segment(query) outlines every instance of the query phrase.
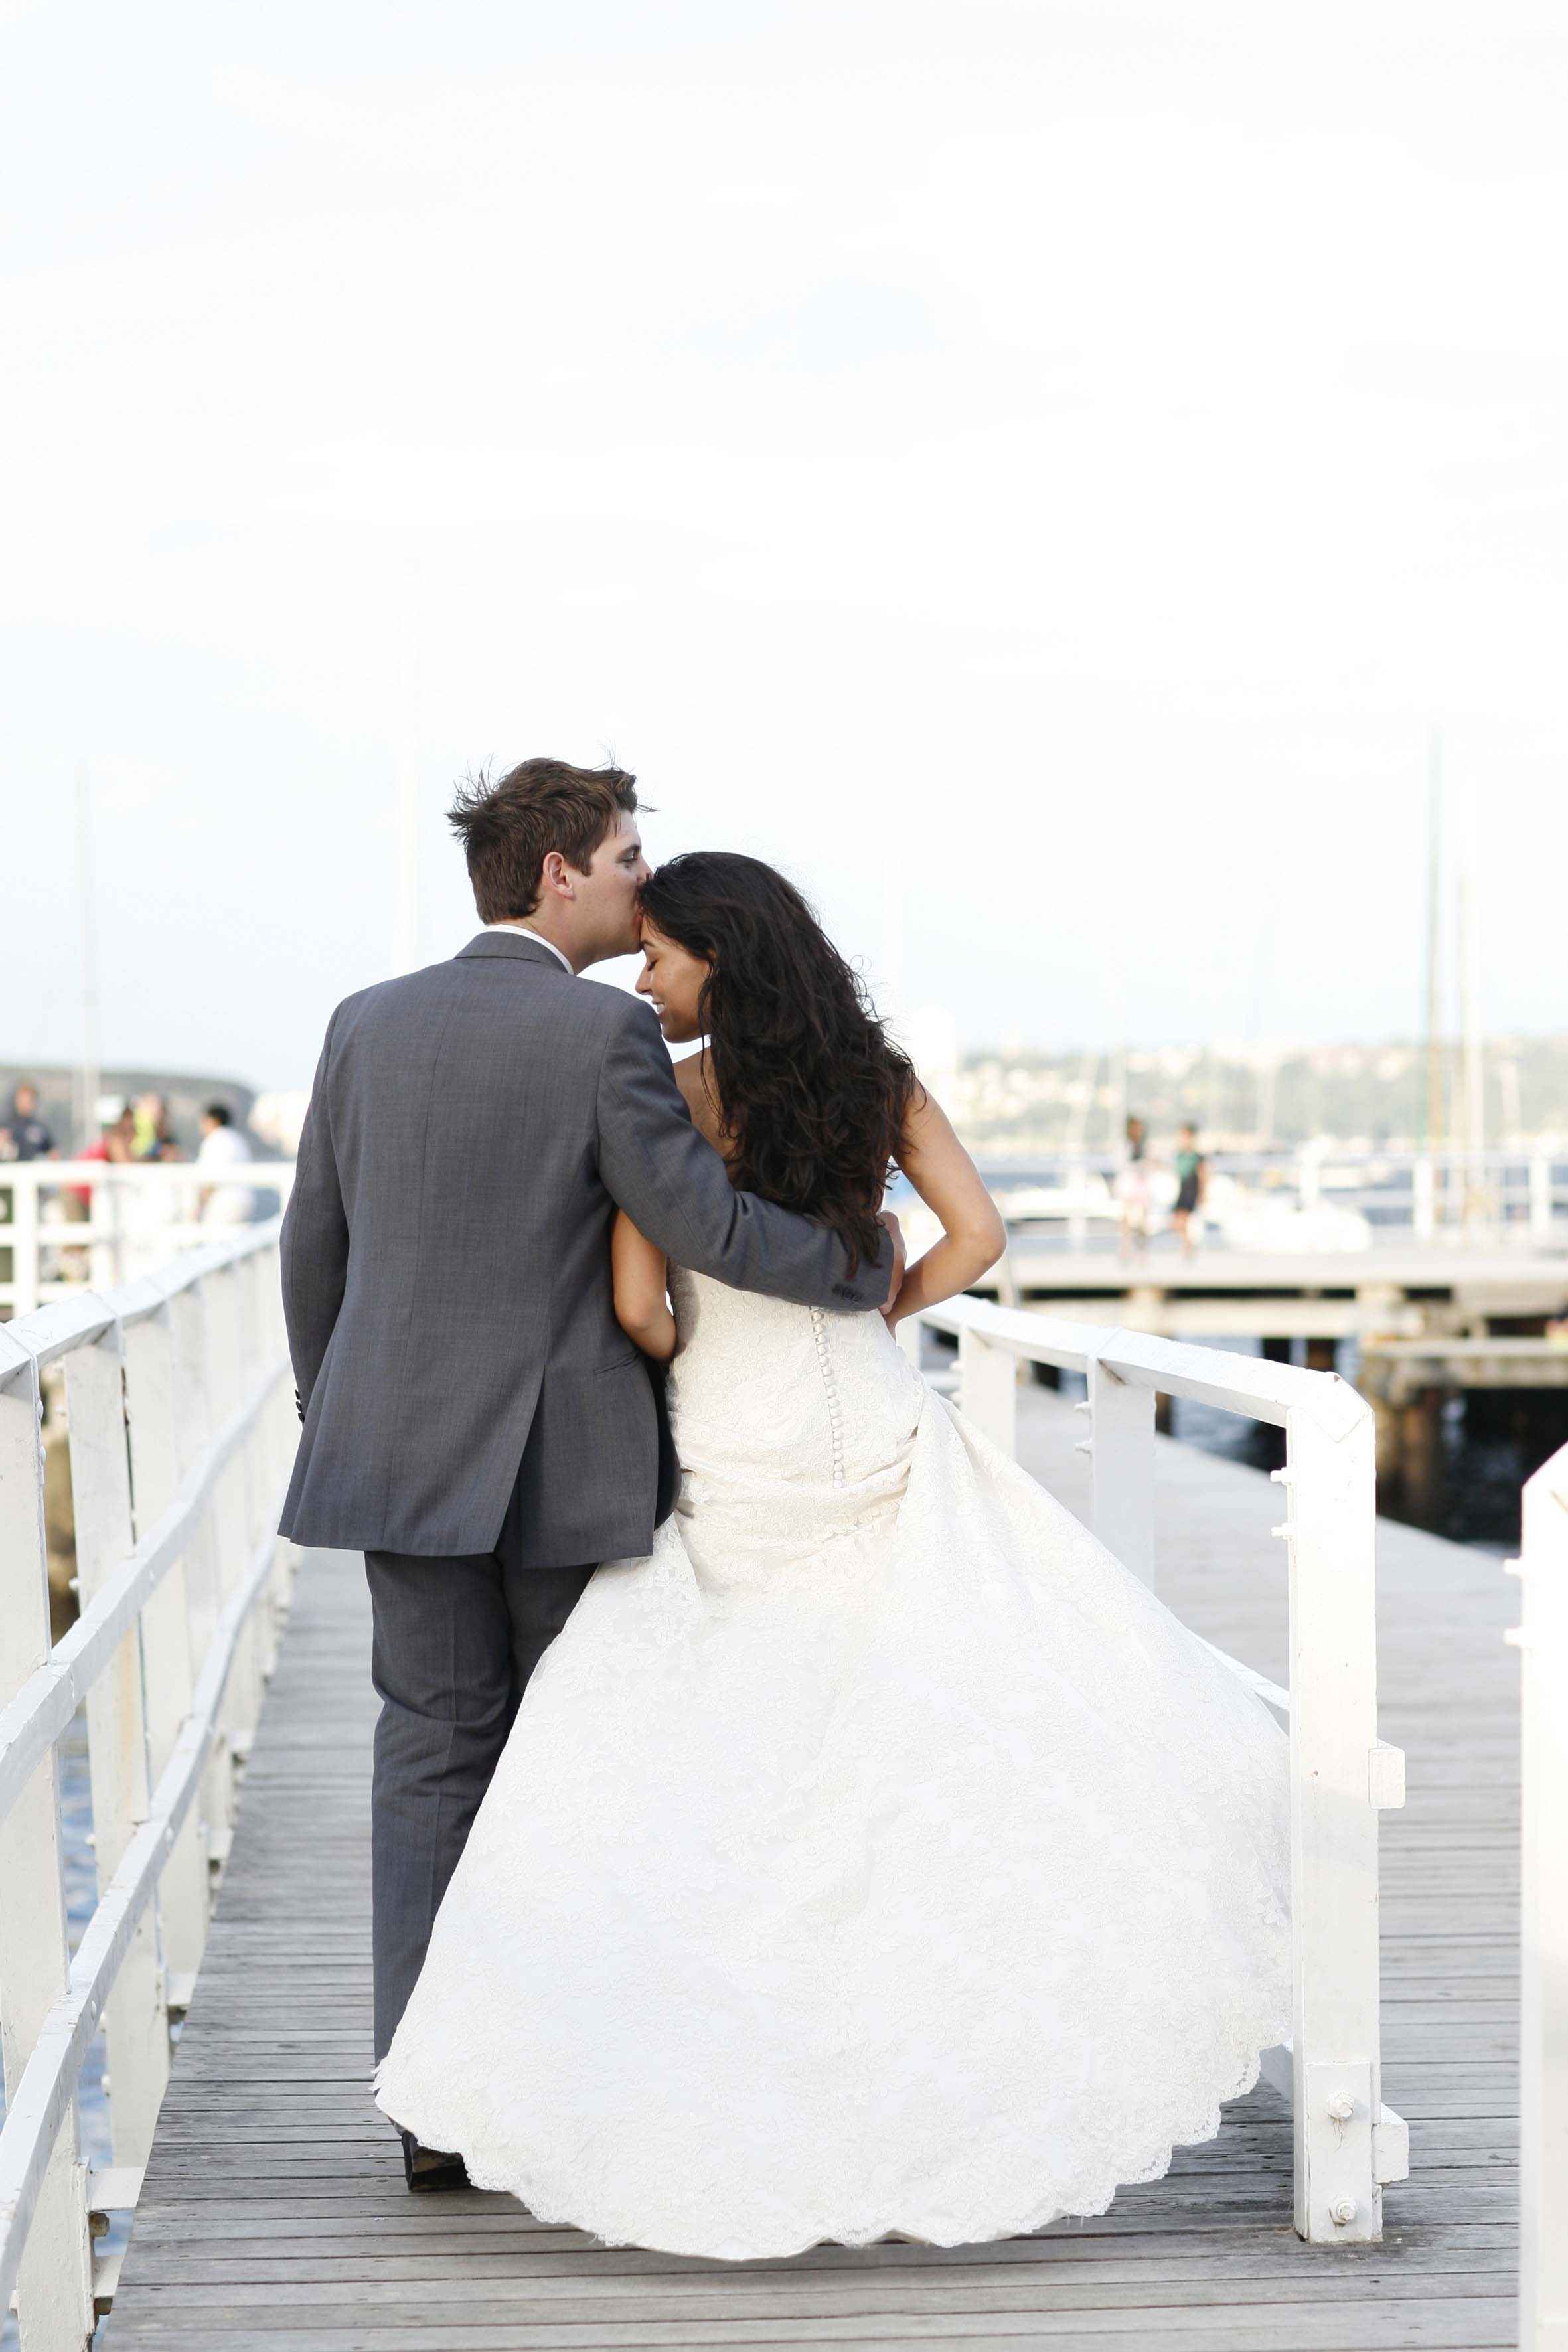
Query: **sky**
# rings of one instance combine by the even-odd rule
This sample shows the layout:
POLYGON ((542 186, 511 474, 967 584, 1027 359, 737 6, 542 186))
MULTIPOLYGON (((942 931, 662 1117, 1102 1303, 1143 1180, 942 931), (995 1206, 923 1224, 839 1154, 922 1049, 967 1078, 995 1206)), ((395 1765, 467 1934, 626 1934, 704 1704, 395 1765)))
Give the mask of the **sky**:
POLYGON ((650 852, 742 847, 785 867, 889 1004, 947 1006, 965 1045, 1398 1036, 1418 1026, 1428 744, 1474 827, 1481 1016, 1490 1029, 1568 1027, 1562 936, 1568 844, 1568 314, 1560 293, 1568 202, 1568 22, 1555 0, 1321 0, 1310 10, 1233 0, 574 1, 231 0, 137 7, 0 0, 0 420, 5 478, 0 601, 0 1060, 72 1058, 80 1040, 77 799, 89 805, 103 1056, 300 1085, 342 995, 464 943, 474 918, 443 813, 456 776, 541 752, 637 772, 650 852))

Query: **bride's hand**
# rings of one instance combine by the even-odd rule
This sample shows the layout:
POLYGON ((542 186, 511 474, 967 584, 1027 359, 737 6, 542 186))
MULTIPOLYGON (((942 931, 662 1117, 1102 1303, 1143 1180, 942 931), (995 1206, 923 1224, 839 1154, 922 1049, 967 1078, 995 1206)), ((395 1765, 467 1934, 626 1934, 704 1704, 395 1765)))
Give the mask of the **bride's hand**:
POLYGON ((885 1318, 891 1314, 903 1283, 907 1264, 907 1245, 896 1213, 889 1210, 880 1211, 879 1220, 888 1230, 893 1241, 893 1262, 888 1296, 881 1312, 885 1318))

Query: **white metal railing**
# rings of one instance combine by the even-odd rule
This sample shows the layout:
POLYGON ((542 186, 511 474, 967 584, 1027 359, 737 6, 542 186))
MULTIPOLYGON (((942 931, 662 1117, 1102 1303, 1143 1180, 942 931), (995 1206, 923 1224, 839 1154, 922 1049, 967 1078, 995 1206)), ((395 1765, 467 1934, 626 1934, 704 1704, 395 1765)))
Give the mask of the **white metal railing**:
POLYGON ((963 1297, 900 1325, 900 1341, 916 1354, 921 1322, 958 1339, 957 1402, 1008 1455, 1016 1455, 1017 1366, 1027 1360, 1085 1375, 1093 1532, 1151 1586, 1155 1573, 1155 1398, 1163 1391, 1283 1427, 1288 1464, 1272 1475, 1287 1493, 1286 1518, 1273 1532, 1287 1544, 1290 1663, 1288 1692, 1228 1655, 1225 1663, 1289 1718, 1292 1863, 1293 2033, 1290 2044, 1265 2056, 1264 2072, 1294 2105, 1294 2225, 1304 2240, 1334 2244, 1382 2237, 1382 2186, 1406 2175, 1409 2142, 1403 2120, 1382 2104, 1379 2007, 1377 1811, 1404 1802, 1404 1755, 1377 1738, 1374 1591, 1375 1444, 1373 1411, 1337 1375, 1007 1308, 963 1297))
POLYGON ((182 1246, 213 1241, 237 1230, 232 1217, 213 1223, 214 1212, 231 1204, 237 1193, 277 1194, 285 1206, 296 1173, 292 1160, 251 1161, 211 1170, 191 1162, 0 1161, 0 1307, 20 1318, 43 1303, 90 1286, 103 1290, 160 1267, 182 1246))
POLYGON ((1525 1483, 1521 1558, 1506 1564, 1521 1580, 1521 1623, 1504 1636, 1520 1647, 1521 1670, 1521 2244, 1520 2344, 1524 2352, 1563 2352, 1568 2346, 1568 1874, 1563 1860, 1568 1846, 1568 1445, 1563 1445, 1525 1483))
MULTIPOLYGON (((1568 1241, 1568 1148, 1534 1147, 1478 1152, 1344 1150, 1313 1144, 1283 1152, 1215 1151, 1206 1155, 1208 1194, 1200 1220, 1206 1234, 1242 1248, 1289 1247, 1292 1223, 1316 1234, 1306 1245, 1328 1250, 1392 1244, 1559 1247, 1568 1241)), ((1016 1157, 973 1147, 1011 1222, 1060 1223, 1073 1246, 1085 1246, 1097 1224, 1113 1234, 1121 1213, 1115 1184, 1121 1160, 1106 1153, 1019 1153, 1016 1157)), ((1149 1161, 1152 1223, 1163 1223, 1176 1192, 1174 1172, 1158 1158, 1149 1161)))
POLYGON ((113 2263, 93 2263, 91 2240, 103 2214, 134 2206, 170 2067, 170 2017, 184 2012, 205 1944, 215 1878, 229 1849, 236 1778, 256 1722, 297 1555, 275 1532, 295 1437, 273 1219, 187 1254, 162 1273, 102 1296, 85 1290, 0 1327, 0 2001, 7 2111, 0 2136, 0 2315, 14 2287, 23 2352, 80 2352, 113 2290, 113 2263), (85 1703, 99 1900, 73 1957, 68 1946, 58 1741, 85 1703), (63 1374, 80 1616, 51 1643, 41 1416, 63 1374), (100 2025, 107 2039, 110 2166, 99 2170, 81 2162, 78 2088, 83 2061, 100 2025))

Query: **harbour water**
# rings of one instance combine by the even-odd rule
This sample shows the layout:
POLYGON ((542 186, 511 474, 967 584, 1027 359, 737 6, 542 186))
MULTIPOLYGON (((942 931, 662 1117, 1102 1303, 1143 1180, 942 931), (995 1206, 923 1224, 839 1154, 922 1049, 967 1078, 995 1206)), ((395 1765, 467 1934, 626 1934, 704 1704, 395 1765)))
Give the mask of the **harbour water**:
MULTIPOLYGON (((1519 1541, 1520 1491, 1524 1480, 1568 1433, 1566 1425, 1548 1443, 1479 1426, 1457 1398, 1444 1408, 1441 1428, 1441 1477, 1438 1507, 1427 1532, 1498 1552, 1513 1551, 1519 1541)), ((1173 1403, 1172 1434, 1202 1449, 1267 1470, 1283 1465, 1283 1433, 1270 1426, 1180 1399, 1173 1403)), ((1343 1341, 1336 1349, 1335 1370, 1353 1386, 1357 1376, 1355 1343, 1343 1341)), ((1260 1353, 1258 1341, 1227 1339, 1225 1346, 1237 1353, 1260 1353)), ((1403 1516, 1385 1502, 1390 1516, 1403 1516)))

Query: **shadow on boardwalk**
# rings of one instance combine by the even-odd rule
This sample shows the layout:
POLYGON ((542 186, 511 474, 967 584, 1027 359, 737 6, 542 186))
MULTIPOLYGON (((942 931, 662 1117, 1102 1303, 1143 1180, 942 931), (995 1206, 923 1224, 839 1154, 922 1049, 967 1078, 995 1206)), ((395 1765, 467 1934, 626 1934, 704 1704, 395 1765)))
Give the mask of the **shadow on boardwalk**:
MULTIPOLYGON (((1500 1638, 1514 1600, 1492 1559, 1384 1521, 1380 1527, 1383 1733, 1409 1752, 1409 1805, 1384 1818, 1384 2092, 1411 2125, 1412 2178, 1387 2189, 1384 2244, 1340 2251, 1304 2247, 1290 2229, 1290 2126, 1283 2102, 1265 2087, 1232 2105, 1217 2140, 1179 2152, 1165 2180, 1122 2191, 1108 2216, 971 2250, 823 2248, 787 2262, 731 2266, 598 2246, 573 2231, 542 2229, 505 2197, 408 2198, 395 2139, 370 2099, 368 1605, 358 1556, 310 1555, 249 1769, 237 1835, 105 2340, 111 2352, 489 2352, 489 2347, 1035 2344, 1120 2352, 1165 2336, 1193 2346, 1293 2352, 1513 2345, 1516 2222, 1516 1666, 1500 1638)), ((1275 1676, 1284 1669, 1283 1558, 1268 1536, 1279 1493, 1258 1473, 1161 1442, 1162 1591, 1194 1628, 1275 1676)), ((1021 1399, 1020 1458, 1076 1508, 1084 1503, 1077 1423, 1054 1396, 1032 1390, 1021 1399)))

